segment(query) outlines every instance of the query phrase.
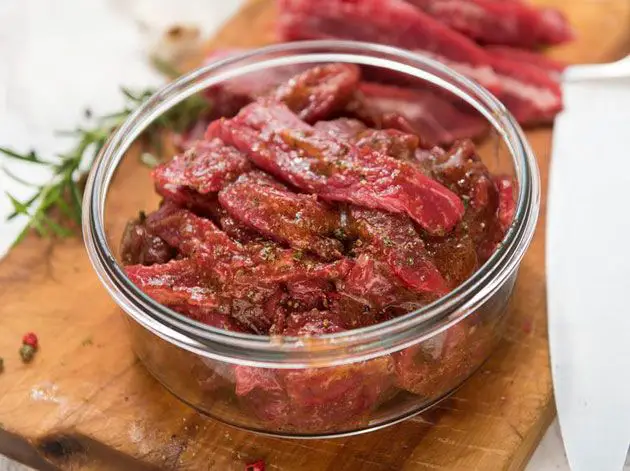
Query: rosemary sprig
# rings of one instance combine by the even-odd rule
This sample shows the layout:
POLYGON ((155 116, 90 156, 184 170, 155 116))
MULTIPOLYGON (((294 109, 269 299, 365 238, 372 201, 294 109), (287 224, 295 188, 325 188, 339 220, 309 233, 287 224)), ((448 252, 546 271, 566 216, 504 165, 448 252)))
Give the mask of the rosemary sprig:
MULTIPOLYGON (((142 103, 155 92, 151 89, 135 92, 126 88, 120 88, 126 99, 124 110, 94 119, 95 123, 92 127, 60 132, 59 134, 77 137, 77 143, 69 152, 57 155, 54 159, 45 159, 33 150, 23 153, 0 146, 0 153, 7 158, 47 167, 51 170, 52 177, 42 185, 35 185, 16 176, 5 167, 1 167, 7 176, 20 183, 34 187, 35 194, 26 201, 21 201, 12 195, 7 194, 13 206, 13 212, 8 216, 8 220, 24 215, 28 220, 27 225, 15 240, 14 245, 18 244, 32 228, 42 237, 51 236, 66 237, 75 233, 81 222, 82 189, 79 183, 82 163, 99 153, 113 131, 142 103), (52 209, 56 211, 55 217, 51 213, 52 209)), ((141 161, 150 166, 157 165, 161 153, 161 144, 164 131, 183 132, 210 110, 208 101, 200 96, 192 96, 171 109, 155 121, 142 135, 143 149, 141 161)), ((91 117, 91 112, 86 109, 86 116, 91 117)))

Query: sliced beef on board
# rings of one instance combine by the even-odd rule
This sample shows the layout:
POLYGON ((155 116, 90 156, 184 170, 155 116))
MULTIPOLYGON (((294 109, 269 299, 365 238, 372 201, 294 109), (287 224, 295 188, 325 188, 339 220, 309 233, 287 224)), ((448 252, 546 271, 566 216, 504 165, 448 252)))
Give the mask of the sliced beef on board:
POLYGON ((502 92, 498 97, 521 124, 533 124, 550 122, 562 109, 562 91, 560 85, 555 77, 539 67, 515 60, 498 56, 492 56, 492 62, 494 69, 500 78, 503 88, 502 92))
POLYGON ((280 37, 285 40, 316 39, 331 39, 338 38, 388 44, 423 53, 434 57, 478 81, 491 91, 499 92, 500 84, 488 61, 487 56, 481 48, 472 41, 447 27, 404 0, 363 0, 359 1, 339 0, 279 0, 279 17, 278 26, 280 37))
POLYGON ((488 46, 484 49, 494 57, 515 61, 538 68, 546 72, 553 80, 559 80, 561 74, 566 68, 566 64, 551 58, 538 52, 505 46, 488 46))
POLYGON ((281 37, 286 40, 315 39, 347 39, 383 43, 419 52, 434 57, 471 78, 476 80, 498 96, 522 123, 547 121, 562 109, 561 91, 554 78, 540 69, 514 59, 488 52, 468 38, 444 25, 404 0, 364 0, 360 2, 345 0, 279 0, 280 11, 279 30, 281 37))
POLYGON ((559 44, 569 41, 573 38, 573 32, 565 17, 558 10, 550 8, 539 8, 525 3, 500 0, 407 0, 444 24, 481 43, 502 45, 525 48, 532 48, 559 44))

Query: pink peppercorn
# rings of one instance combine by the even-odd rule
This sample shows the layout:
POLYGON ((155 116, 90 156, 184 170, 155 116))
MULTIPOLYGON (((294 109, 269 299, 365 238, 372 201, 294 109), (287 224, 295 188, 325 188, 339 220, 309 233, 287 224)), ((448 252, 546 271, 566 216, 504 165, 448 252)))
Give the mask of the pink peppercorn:
POLYGON ((37 350, 38 346, 38 339, 36 334, 32 332, 29 332, 23 336, 22 343, 31 347, 35 350, 37 350))

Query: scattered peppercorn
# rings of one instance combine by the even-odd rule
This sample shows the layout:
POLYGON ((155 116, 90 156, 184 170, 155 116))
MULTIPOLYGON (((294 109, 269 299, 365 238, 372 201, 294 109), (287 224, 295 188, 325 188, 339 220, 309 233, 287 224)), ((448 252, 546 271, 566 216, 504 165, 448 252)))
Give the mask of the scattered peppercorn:
POLYGON ((2 357, 0 357, 0 372, 1 374, 4 370, 4 361, 2 357))
POLYGON ((20 349, 19 352, 21 358, 24 363, 29 363, 33 358, 35 353, 35 349, 31 346, 26 344, 23 344, 20 349))
POLYGON ((32 347, 35 350, 39 349, 38 348, 38 338, 36 334, 32 332, 29 332, 23 336, 22 342, 24 345, 28 345, 32 347))
POLYGON ((265 464, 264 460, 259 460, 257 461, 246 465, 245 470, 246 471, 265 471, 265 464))

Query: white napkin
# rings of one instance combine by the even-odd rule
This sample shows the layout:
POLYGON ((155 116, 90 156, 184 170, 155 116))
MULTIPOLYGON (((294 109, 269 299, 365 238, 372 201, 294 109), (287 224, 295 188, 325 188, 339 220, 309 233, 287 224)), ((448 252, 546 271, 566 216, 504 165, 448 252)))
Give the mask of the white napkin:
MULTIPOLYGON (((84 120, 83 111, 88 107, 97 115, 118 111, 124 103, 119 87, 123 85, 133 89, 159 85, 163 78, 148 65, 147 54, 152 42, 167 27, 175 23, 194 23, 206 34, 216 28, 239 7, 241 1, 181 0, 176 2, 165 0, 0 0, 0 130, 0 146, 23 151, 34 149, 45 157, 71 148, 73 142, 55 135, 54 130, 73 130, 84 120)), ((5 217, 13 211, 5 192, 10 193, 21 200, 27 200, 34 190, 14 182, 0 171, 0 259, 24 225, 23 219, 6 222, 5 217)), ((47 177, 43 169, 0 157, 0 164, 8 167, 10 171, 29 181, 40 182, 47 177)))

